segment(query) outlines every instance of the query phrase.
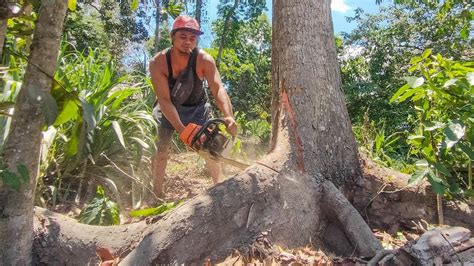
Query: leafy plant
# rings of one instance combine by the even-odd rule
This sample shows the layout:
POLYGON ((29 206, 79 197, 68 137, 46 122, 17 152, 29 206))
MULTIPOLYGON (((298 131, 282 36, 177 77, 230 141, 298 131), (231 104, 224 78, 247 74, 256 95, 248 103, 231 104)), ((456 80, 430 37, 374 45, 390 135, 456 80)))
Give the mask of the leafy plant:
POLYGON ((237 111, 236 114, 236 121, 240 128, 243 135, 256 138, 262 142, 269 140, 271 132, 271 125, 267 120, 269 116, 266 112, 262 111, 259 117, 254 119, 248 119, 249 116, 246 115, 246 113, 237 111))
POLYGON ((52 90, 52 94, 56 100, 58 107, 58 116, 47 132, 52 132, 51 140, 44 151, 48 155, 43 157, 42 174, 45 178, 45 184, 55 186, 64 199, 70 192, 76 190, 75 195, 81 195, 81 184, 91 181, 91 177, 100 182, 114 182, 115 187, 128 189, 131 182, 136 182, 142 185, 147 184, 134 175, 146 166, 153 152, 156 124, 152 116, 148 99, 150 92, 147 80, 144 76, 134 76, 121 74, 117 66, 107 53, 98 49, 90 50, 87 55, 77 51, 72 53, 65 43, 63 47, 55 77, 58 81, 52 90), (127 169, 131 174, 127 174, 123 169, 127 169))
POLYGON ((102 226, 111 225, 115 225, 120 224, 119 208, 117 204, 106 197, 104 190, 101 186, 97 186, 97 194, 95 198, 82 210, 79 216, 79 222, 91 225, 104 225, 102 226))
POLYGON ((408 101, 398 104, 395 109, 387 100, 406 82, 401 78, 406 75, 410 59, 415 56, 420 56, 425 49, 432 49, 434 54, 439 53, 445 57, 457 60, 468 59, 472 51, 472 37, 465 38, 466 29, 472 28, 472 5, 471 1, 453 0, 448 1, 426 0, 417 1, 404 0, 400 1, 385 1, 388 5, 380 7, 380 11, 375 14, 366 13, 360 9, 354 10, 355 15, 350 20, 358 26, 348 34, 342 33, 344 40, 343 48, 339 56, 344 91, 346 96, 347 105, 353 124, 358 124, 363 122, 364 113, 368 110, 370 120, 377 122, 386 121, 386 134, 391 134, 399 131, 412 130, 414 125, 408 122, 406 117, 415 115, 414 110, 408 101))
POLYGON ((2 183, 8 187, 18 192, 20 191, 20 188, 22 184, 27 182, 31 179, 30 178, 29 172, 26 166, 22 164, 18 165, 17 164, 16 170, 17 168, 17 173, 11 171, 5 167, 2 167, 2 169, 0 169, 0 175, 2 183))
POLYGON ((411 101, 417 113, 417 129, 407 138, 411 148, 411 153, 422 159, 417 163, 419 170, 413 174, 409 182, 411 184, 416 182, 426 177, 431 184, 435 192, 440 195, 464 194, 468 195, 472 193, 472 162, 474 158, 474 108, 474 63, 458 61, 444 58, 440 55, 432 55, 429 48, 420 56, 412 58, 409 72, 418 75, 405 78, 407 83, 398 90, 392 97, 390 101, 395 102, 411 101))
POLYGON ((386 127, 384 121, 376 123, 375 121, 369 121, 368 112, 364 113, 364 119, 362 125, 354 125, 353 130, 360 149, 366 153, 376 162, 387 167, 391 167, 403 172, 411 172, 412 171, 407 163, 408 159, 404 156, 408 150, 407 145, 403 143, 402 138, 407 134, 404 132, 396 132, 389 135, 386 134, 386 127))

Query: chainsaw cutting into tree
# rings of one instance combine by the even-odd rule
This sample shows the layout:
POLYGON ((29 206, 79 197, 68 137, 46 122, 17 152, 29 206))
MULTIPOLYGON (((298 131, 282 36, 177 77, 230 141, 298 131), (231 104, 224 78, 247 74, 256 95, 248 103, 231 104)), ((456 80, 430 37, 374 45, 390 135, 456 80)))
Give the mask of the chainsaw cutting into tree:
POLYGON ((223 154, 232 149, 233 141, 225 136, 221 130, 221 125, 227 126, 225 120, 220 118, 215 119, 210 119, 201 126, 193 123, 188 124, 185 129, 180 135, 180 138, 193 150, 203 157, 219 161, 233 166, 243 170, 250 165, 225 157, 223 154))

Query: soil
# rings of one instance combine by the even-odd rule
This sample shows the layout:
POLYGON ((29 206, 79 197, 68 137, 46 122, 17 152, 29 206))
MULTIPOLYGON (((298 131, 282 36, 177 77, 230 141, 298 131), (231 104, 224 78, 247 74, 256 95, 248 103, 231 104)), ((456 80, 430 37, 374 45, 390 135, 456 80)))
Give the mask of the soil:
MULTIPOLYGON (((200 156, 193 152, 185 152, 187 153, 174 154, 172 155, 167 167, 164 189, 165 195, 164 200, 167 202, 175 202, 184 201, 193 197, 213 186, 212 178, 207 173, 204 160, 200 156)), ((242 171, 232 166, 224 166, 224 173, 227 179, 242 171)))

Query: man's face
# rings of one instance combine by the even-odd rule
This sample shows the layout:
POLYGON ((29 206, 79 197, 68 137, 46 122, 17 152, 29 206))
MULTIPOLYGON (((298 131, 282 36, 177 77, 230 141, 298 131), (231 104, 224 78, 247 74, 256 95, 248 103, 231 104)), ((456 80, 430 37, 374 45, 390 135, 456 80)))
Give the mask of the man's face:
POLYGON ((197 35, 191 32, 183 30, 179 30, 171 36, 173 43, 173 47, 182 53, 191 53, 192 50, 196 47, 198 38, 197 35))

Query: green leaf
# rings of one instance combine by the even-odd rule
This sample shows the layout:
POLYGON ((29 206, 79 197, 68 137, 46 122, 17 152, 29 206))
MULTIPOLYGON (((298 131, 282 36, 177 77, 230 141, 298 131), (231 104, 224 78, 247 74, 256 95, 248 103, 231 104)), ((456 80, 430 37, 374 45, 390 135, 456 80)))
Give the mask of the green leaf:
POLYGON ((409 77, 405 77, 405 79, 407 82, 408 86, 412 88, 416 88, 424 84, 424 80, 425 81, 423 77, 415 77, 411 76, 409 77))
POLYGON ((96 192, 96 197, 99 198, 105 198, 105 192, 102 186, 98 186, 96 192))
POLYGON ((422 139, 426 138, 422 135, 410 135, 409 137, 408 135, 408 140, 422 139))
POLYGON ((468 40, 469 38, 469 27, 462 27, 464 28, 460 31, 460 34, 461 38, 465 39, 463 40, 468 40))
POLYGON ((420 89, 418 88, 414 89, 412 89, 405 92, 399 99, 400 102, 402 102, 409 98, 410 97, 414 94, 420 91, 420 89))
POLYGON ((143 217, 155 215, 158 215, 165 212, 170 210, 176 207, 175 203, 173 202, 169 203, 164 203, 161 205, 157 207, 149 208, 138 210, 134 210, 130 211, 129 215, 132 217, 143 217))
POLYGON ((66 151, 66 155, 70 157, 71 157, 77 154, 78 152, 79 139, 80 139, 79 135, 80 135, 82 124, 84 122, 80 121, 76 121, 75 125, 74 125, 72 134, 68 142, 67 141, 66 151))
POLYGON ((94 130, 96 126, 96 120, 94 114, 94 106, 90 104, 85 100, 81 98, 80 100, 83 113, 83 118, 86 125, 87 132, 90 132, 94 130))
POLYGON ((466 130, 465 126, 458 122, 452 122, 444 129, 444 134, 446 138, 444 142, 445 144, 445 148, 450 148, 454 146, 465 134, 465 130, 466 130))
POLYGON ((460 148, 470 159, 470 160, 474 161, 474 150, 470 147, 465 144, 460 142, 459 144, 458 142, 458 147, 460 147, 460 148))
POLYGON ((21 178, 23 182, 26 182, 30 180, 30 177, 29 172, 26 166, 22 164, 18 164, 16 168, 17 168, 17 172, 19 173, 21 178))
POLYGON ((433 49, 429 49, 425 50, 422 54, 422 58, 426 58, 431 54, 432 50, 433 49))
POLYGON ((434 163, 436 160, 435 153, 431 145, 427 145, 429 146, 424 146, 421 150, 422 154, 426 160, 430 163, 434 163))
POLYGON ((137 10, 139 5, 139 1, 137 0, 132 0, 131 7, 131 8, 133 11, 137 10))
POLYGON ((421 181, 428 173, 431 170, 427 167, 425 168, 416 170, 414 174, 412 174, 412 175, 408 181, 408 186, 414 185, 421 181))
POLYGON ((418 56, 415 56, 411 58, 410 63, 412 65, 413 65, 415 66, 413 67, 417 67, 417 65, 414 65, 415 64, 421 61, 422 59, 422 58, 418 56))
POLYGON ((79 108, 75 100, 71 99, 67 99, 64 103, 63 107, 61 111, 57 117, 54 124, 56 126, 61 125, 69 121, 78 117, 78 112, 79 108))
POLYGON ((120 223, 119 211, 117 203, 114 202, 105 197, 105 193, 102 187, 98 185, 97 191, 97 195, 81 212, 79 216, 79 222, 87 224, 98 225, 114 225, 120 223))
POLYGON ((435 163, 434 166, 436 169, 437 170, 445 176, 448 177, 452 177, 450 170, 443 164, 441 163, 435 163))
POLYGON ((434 192, 439 195, 443 195, 445 190, 445 188, 442 182, 442 179, 437 176, 431 171, 428 174, 428 180, 430 183, 434 192))
POLYGON ((3 169, 5 170, 1 170, 0 174, 2 178, 3 183, 8 187, 18 192, 19 192, 21 184, 21 180, 20 179, 16 174, 12 172, 7 169, 3 169))
POLYGON ((130 139, 131 139, 138 143, 141 147, 145 149, 149 149, 150 147, 146 142, 138 138, 134 137, 130 137, 130 139))
POLYGON ((77 1, 75 0, 68 0, 68 9, 73 12, 74 11, 76 10, 77 6, 77 1))
POLYGON ((106 203, 106 207, 108 211, 108 215, 105 217, 108 218, 105 222, 107 224, 111 224, 115 225, 120 224, 120 220, 119 209, 118 204, 112 201, 108 200, 106 203))
POLYGON ((408 143, 417 147, 421 147, 420 146, 425 138, 424 136, 420 135, 411 135, 409 136, 408 137, 408 143))
POLYGON ((474 72, 470 72, 466 74, 466 78, 471 86, 474 86, 474 72))
POLYGON ((124 139, 120 125, 117 121, 113 120, 115 121, 111 121, 112 126, 116 135, 117 136, 120 143, 123 147, 124 148, 126 148, 124 139))
POLYGON ((432 131, 443 127, 444 125, 445 124, 438 122, 434 122, 428 121, 423 124, 424 126, 424 130, 428 131, 432 131))
POLYGON ((113 103, 111 109, 111 110, 115 110, 118 109, 118 108, 123 101, 125 99, 131 95, 135 93, 140 91, 139 89, 135 88, 127 88, 129 89, 124 89, 116 91, 109 96, 108 96, 107 100, 103 103, 103 105, 107 105, 111 102, 113 101, 113 103))
POLYGON ((464 195, 468 198, 474 198, 474 189, 468 189, 464 191, 464 195))
POLYGON ((410 88, 408 84, 403 85, 399 90, 398 88, 397 92, 391 97, 390 101, 391 103, 397 100, 399 97, 401 95, 408 89, 410 88))
POLYGON ((448 180, 449 190, 451 194, 459 194, 461 189, 459 184, 456 179, 452 178, 451 178, 449 179, 448 180))
POLYGON ((459 79, 454 78, 452 79, 451 79, 445 82, 446 83, 442 86, 445 88, 455 84, 458 80, 459 79))
POLYGON ((79 222, 81 223, 93 225, 100 225, 101 223, 101 214, 103 207, 105 204, 105 199, 101 198, 102 199, 94 198, 90 203, 86 205, 84 209, 82 209, 79 215, 79 222))
POLYGON ((419 160, 414 164, 418 167, 423 168, 427 168, 429 165, 427 161, 425 160, 419 160))

